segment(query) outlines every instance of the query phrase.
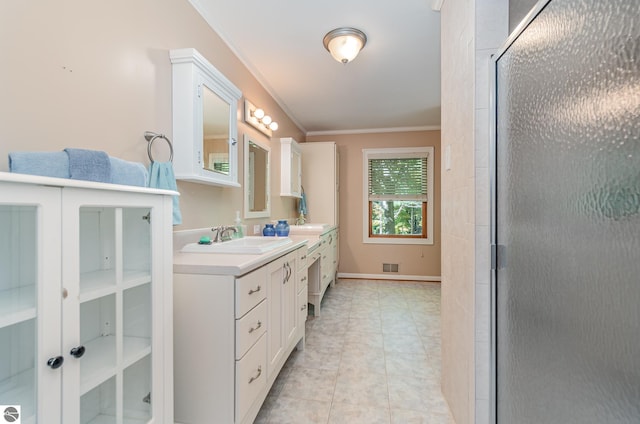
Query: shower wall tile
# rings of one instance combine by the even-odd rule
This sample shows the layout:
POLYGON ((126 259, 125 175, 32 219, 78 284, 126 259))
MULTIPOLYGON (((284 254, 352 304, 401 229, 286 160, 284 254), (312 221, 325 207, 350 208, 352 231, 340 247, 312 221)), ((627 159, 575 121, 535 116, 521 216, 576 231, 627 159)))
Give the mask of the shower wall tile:
POLYGON ((475 6, 476 32, 476 49, 486 49, 497 48, 503 43, 506 38, 509 23, 508 6, 508 2, 504 0, 476 0, 475 6))
POLYGON ((489 116, 490 116, 488 108, 476 108, 475 115, 475 164, 476 168, 488 168, 489 164, 489 150, 490 142, 489 138, 490 134, 489 127, 489 116))
MULTIPOLYGON (((489 226, 490 222, 490 186, 489 167, 476 167, 475 192, 475 224, 479 226, 489 226)), ((487 244, 481 245, 486 248, 489 244, 487 240, 487 244)))

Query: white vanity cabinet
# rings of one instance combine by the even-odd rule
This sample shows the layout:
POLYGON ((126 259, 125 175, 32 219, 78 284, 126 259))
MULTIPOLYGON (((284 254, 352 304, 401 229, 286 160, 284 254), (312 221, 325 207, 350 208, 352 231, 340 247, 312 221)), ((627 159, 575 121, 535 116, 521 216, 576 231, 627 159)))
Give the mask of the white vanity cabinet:
POLYGON ((308 302, 314 306, 313 312, 314 316, 320 316, 321 301, 329 285, 334 285, 337 279, 338 259, 338 231, 335 227, 330 230, 320 235, 319 246, 308 255, 310 255, 308 273, 308 302))
MULTIPOLYGON (((182 254, 176 263, 179 268, 174 275, 175 411, 176 423, 190 424, 209 423, 252 423, 284 363, 296 345, 303 346, 304 324, 301 320, 297 263, 302 251, 306 252, 306 245, 302 244, 292 250, 271 255, 260 264, 237 274, 227 268, 234 258, 227 260, 220 259, 221 266, 199 264, 199 259, 205 262, 212 257, 205 254, 182 254)), ((234 255, 219 255, 227 258, 234 255)))
POLYGON ((0 374, 0 404, 21 406, 21 423, 83 424, 94 423, 163 423, 173 421, 172 322, 171 300, 172 192, 117 185, 0 173, 0 374))
POLYGON ((298 142, 292 138, 280 138, 281 158, 281 190, 280 195, 286 197, 291 197, 300 198, 302 195, 302 151, 298 142))

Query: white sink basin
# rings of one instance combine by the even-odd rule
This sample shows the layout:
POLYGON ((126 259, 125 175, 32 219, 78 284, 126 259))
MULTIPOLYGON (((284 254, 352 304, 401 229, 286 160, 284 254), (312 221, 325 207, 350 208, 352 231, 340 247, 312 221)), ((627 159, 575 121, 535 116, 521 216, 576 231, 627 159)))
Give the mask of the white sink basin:
POLYGON ((211 253, 234 254, 263 254, 282 246, 292 243, 291 239, 287 237, 269 237, 250 236, 219 243, 206 244, 192 243, 185 245, 180 252, 189 253, 211 253))
POLYGON ((329 224, 317 223, 307 223, 300 225, 290 225, 290 234, 318 234, 323 232, 331 227, 329 224))

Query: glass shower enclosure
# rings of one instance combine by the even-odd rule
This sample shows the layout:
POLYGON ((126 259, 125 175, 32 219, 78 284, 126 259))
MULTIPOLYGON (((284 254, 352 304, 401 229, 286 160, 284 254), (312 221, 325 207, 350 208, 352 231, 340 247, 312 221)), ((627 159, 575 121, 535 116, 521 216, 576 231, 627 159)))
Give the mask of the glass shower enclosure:
POLYGON ((495 264, 492 284, 495 409, 493 416, 498 424, 559 423, 640 423, 640 2, 625 0, 543 0, 537 5, 493 60, 495 81, 494 100, 495 105, 493 172, 493 241, 495 264))

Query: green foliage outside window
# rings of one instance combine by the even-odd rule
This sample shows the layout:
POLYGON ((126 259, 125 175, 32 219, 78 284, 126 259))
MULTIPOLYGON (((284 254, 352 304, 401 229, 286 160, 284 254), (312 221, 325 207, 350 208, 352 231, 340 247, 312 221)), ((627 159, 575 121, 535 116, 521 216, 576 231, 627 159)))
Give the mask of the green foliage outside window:
POLYGON ((422 235, 422 202, 412 201, 372 201, 372 235, 422 235))

